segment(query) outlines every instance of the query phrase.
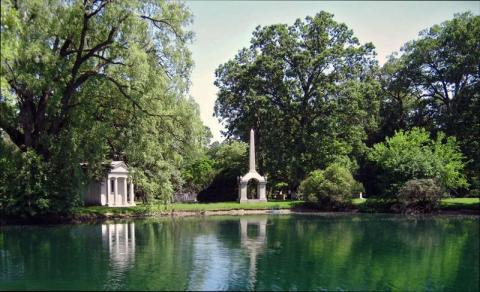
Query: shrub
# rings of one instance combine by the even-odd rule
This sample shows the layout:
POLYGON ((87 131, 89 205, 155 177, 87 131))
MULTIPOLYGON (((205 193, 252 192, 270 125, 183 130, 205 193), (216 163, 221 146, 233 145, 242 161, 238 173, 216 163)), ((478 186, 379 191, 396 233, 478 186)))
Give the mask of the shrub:
POLYGON ((399 190, 396 198, 398 203, 395 208, 399 211, 406 213, 430 212, 439 207, 443 192, 442 188, 436 180, 432 179, 414 179, 406 182, 399 190))
POLYGON ((423 129, 415 128, 410 131, 399 131, 392 138, 387 138, 385 142, 379 143, 374 145, 369 154, 369 159, 379 168, 380 172, 378 179, 379 184, 378 188, 382 193, 382 195, 393 196, 398 192, 399 188, 409 180, 416 179, 420 179, 437 178, 442 187, 448 190, 454 190, 468 186, 466 179, 462 172, 464 168, 464 158, 458 147, 454 137, 446 137, 441 131, 434 140, 430 139, 429 133, 423 129))
POLYGON ((343 166, 335 163, 330 165, 324 170, 316 170, 310 173, 306 179, 300 184, 300 191, 307 202, 313 203, 321 207, 332 208, 346 206, 351 200, 352 192, 356 184, 356 182, 353 178, 349 170, 343 166))
POLYGON ((80 167, 74 168, 75 165, 69 162, 65 156, 47 162, 32 150, 22 152, 12 145, 0 140, 0 215, 8 217, 17 217, 28 218, 53 213, 65 213, 81 203, 81 186, 80 167))

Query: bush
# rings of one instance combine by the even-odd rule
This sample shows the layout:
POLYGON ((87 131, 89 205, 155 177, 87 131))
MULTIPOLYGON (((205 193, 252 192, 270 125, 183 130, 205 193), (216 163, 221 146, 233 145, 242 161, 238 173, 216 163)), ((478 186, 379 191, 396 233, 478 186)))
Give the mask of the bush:
POLYGON ((429 133, 423 129, 415 128, 410 131, 399 131, 392 138, 387 138, 385 142, 379 143, 374 145, 369 154, 369 160, 375 164, 379 169, 378 184, 378 189, 383 193, 380 195, 394 196, 403 185, 408 181, 414 179, 421 179, 436 178, 443 188, 452 191, 469 186, 463 173, 464 165, 464 158, 458 147, 454 137, 446 137, 441 131, 434 140, 430 139, 429 133))
POLYGON ((0 140, 0 215, 7 217, 15 217, 28 218, 55 213, 68 213, 72 208, 81 204, 81 180, 80 167, 75 168, 64 156, 54 160, 47 162, 32 150, 22 152, 12 145, 0 140))
POLYGON ((357 183, 353 178, 349 170, 343 166, 335 163, 330 165, 324 170, 316 170, 310 173, 306 179, 300 184, 300 191, 307 202, 314 203, 316 206, 330 208, 345 207, 351 200, 353 191, 357 183))
POLYGON ((400 211, 406 213, 419 213, 430 212, 439 207, 443 193, 442 188, 436 180, 432 179, 414 179, 406 182, 399 190, 396 198, 398 203, 395 207, 396 211, 400 211))

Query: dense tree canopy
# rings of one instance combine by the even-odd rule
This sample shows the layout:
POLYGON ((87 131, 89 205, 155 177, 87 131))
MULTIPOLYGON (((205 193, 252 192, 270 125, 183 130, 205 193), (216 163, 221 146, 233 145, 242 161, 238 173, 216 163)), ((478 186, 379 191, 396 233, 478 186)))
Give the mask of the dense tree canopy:
MULTIPOLYGON (((215 83, 219 88, 215 111, 216 116, 227 124, 227 135, 246 140, 249 127, 257 128, 260 166, 275 183, 287 182, 291 188, 296 188, 305 175, 315 169, 324 168, 332 162, 338 162, 348 167, 367 186, 367 192, 379 192, 375 187, 378 168, 367 157, 367 148, 392 136, 399 130, 409 130, 415 127, 425 127, 433 136, 440 131, 456 138, 467 162, 466 171, 473 193, 478 192, 480 181, 479 149, 480 125, 478 118, 479 105, 480 51, 479 26, 480 17, 467 13, 456 15, 453 19, 421 32, 419 39, 406 43, 400 55, 394 53, 380 69, 376 66, 372 44, 361 45, 345 25, 335 22, 331 14, 321 12, 302 21, 298 20, 291 26, 281 24, 255 28, 250 47, 240 50, 235 57, 217 69, 215 83)), ((467 186, 465 182, 450 189, 467 186)))
MULTIPOLYGON (((104 169, 101 164, 110 159, 123 159, 132 167, 139 193, 148 198, 157 197, 167 200, 174 189, 173 183, 180 178, 179 168, 183 160, 195 154, 205 141, 204 127, 200 121, 197 106, 187 97, 191 60, 187 45, 193 34, 185 29, 191 21, 191 15, 182 3, 157 0, 145 1, 30 1, 2 1, 2 42, 0 120, 2 143, 14 143, 19 156, 29 151, 39 156, 38 160, 53 170, 47 177, 50 182, 55 175, 65 173, 64 186, 80 176, 73 172, 81 162, 87 162, 87 176, 98 177, 104 169)), ((65 194, 79 188, 73 185, 71 190, 61 190, 65 194)), ((53 184, 49 191, 53 192, 58 185, 53 184)))
POLYGON ((464 157, 458 148, 457 143, 454 137, 446 137, 443 132, 439 132, 435 140, 430 139, 429 133, 422 129, 414 128, 410 131, 399 131, 392 137, 387 138, 386 141, 374 145, 369 153, 369 159, 375 162, 380 167, 381 171, 377 179, 382 194, 395 195, 400 187, 409 180, 414 179, 437 179, 443 188, 452 191, 467 186, 467 181, 463 174, 464 162, 464 157))
POLYGON ((385 131, 381 136, 392 135, 394 130, 409 128, 413 126, 420 126, 425 127, 433 133, 440 131, 457 138, 463 152, 469 160, 467 167, 470 180, 474 184, 473 188, 480 189, 480 122, 479 118, 480 102, 480 16, 475 16, 470 13, 456 15, 453 19, 431 27, 421 32, 419 39, 407 43, 402 49, 402 55, 398 57, 393 56, 384 66, 384 87, 387 99, 386 105, 394 105, 389 108, 385 107, 384 125, 385 131))
POLYGON ((215 106, 215 115, 227 123, 227 135, 247 140, 250 127, 256 129, 260 170, 266 172, 273 181, 286 181, 291 187, 296 188, 307 173, 315 169, 324 167, 337 160, 347 161, 354 151, 361 153, 366 132, 371 130, 375 125, 374 116, 378 104, 376 95, 379 90, 379 84, 372 77, 372 70, 376 65, 372 43, 361 45, 350 29, 345 25, 334 21, 332 15, 325 12, 321 12, 313 17, 308 17, 303 21, 299 19, 291 26, 281 24, 262 27, 257 27, 253 34, 250 47, 240 50, 233 60, 221 65, 217 70, 215 83, 219 88, 218 98, 215 106))

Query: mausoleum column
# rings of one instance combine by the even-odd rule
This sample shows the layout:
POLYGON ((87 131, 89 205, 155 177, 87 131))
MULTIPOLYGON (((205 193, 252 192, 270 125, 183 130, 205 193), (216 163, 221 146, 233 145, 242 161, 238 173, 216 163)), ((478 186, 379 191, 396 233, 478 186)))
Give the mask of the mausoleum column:
POLYGON ((133 180, 130 184, 130 204, 134 204, 134 187, 133 180))
POLYGON ((239 201, 240 203, 245 202, 248 200, 247 197, 247 190, 248 182, 246 182, 240 181, 239 186, 239 201))
POLYGON ((109 198, 111 191, 111 183, 110 178, 107 174, 107 181, 106 179, 107 185, 107 190, 106 199, 107 207, 110 203, 109 198))
POLYGON ((127 177, 126 177, 122 180, 124 181, 123 194, 123 205, 127 205, 127 192, 128 194, 127 185, 127 177))
POLYGON ((114 179, 114 203, 115 207, 117 205, 117 201, 118 187, 118 179, 116 176, 114 179))
POLYGON ((258 197, 260 201, 266 201, 266 182, 260 182, 259 181, 257 190, 258 194, 258 197))

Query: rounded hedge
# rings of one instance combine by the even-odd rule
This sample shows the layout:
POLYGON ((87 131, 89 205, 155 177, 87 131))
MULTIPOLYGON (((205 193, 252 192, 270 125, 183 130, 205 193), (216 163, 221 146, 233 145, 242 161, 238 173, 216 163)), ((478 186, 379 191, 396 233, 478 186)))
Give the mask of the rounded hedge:
POLYGON ((348 169, 339 164, 332 164, 324 170, 316 170, 310 173, 306 179, 301 182, 300 191, 307 202, 313 203, 321 207, 335 207, 344 206, 351 201, 354 188, 358 186, 358 184, 354 179, 348 169))
POLYGON ((405 213, 419 213, 430 212, 439 207, 444 191, 437 180, 433 179, 413 179, 406 182, 399 190, 396 198, 401 211, 405 213))

